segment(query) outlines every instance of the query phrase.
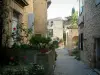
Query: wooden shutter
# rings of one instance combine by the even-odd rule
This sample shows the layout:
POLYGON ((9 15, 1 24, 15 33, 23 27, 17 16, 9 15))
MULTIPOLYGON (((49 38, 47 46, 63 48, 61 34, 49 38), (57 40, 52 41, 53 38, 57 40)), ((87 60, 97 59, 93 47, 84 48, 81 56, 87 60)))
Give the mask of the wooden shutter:
POLYGON ((28 26, 29 28, 33 27, 34 19, 34 15, 35 14, 32 13, 28 14, 28 26))

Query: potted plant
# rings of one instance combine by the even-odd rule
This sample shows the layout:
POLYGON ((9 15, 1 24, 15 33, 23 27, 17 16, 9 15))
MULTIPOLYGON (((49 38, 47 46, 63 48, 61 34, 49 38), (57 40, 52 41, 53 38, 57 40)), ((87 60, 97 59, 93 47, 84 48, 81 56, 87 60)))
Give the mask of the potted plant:
POLYGON ((36 36, 32 36, 32 38, 30 40, 30 45, 34 48, 38 50, 42 53, 45 53, 49 51, 49 43, 51 42, 51 38, 47 37, 36 36))

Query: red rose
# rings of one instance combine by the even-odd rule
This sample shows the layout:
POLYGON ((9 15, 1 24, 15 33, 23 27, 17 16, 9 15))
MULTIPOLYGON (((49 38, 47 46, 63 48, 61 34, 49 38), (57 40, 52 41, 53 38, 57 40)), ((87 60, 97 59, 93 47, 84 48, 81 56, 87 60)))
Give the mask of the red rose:
POLYGON ((16 28, 13 28, 13 30, 16 30, 16 28))

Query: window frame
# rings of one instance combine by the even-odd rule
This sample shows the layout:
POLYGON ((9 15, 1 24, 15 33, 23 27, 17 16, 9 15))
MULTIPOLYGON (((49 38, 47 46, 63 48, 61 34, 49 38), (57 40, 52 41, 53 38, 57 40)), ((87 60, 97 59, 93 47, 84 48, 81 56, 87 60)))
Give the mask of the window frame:
POLYGON ((96 6, 100 5, 100 0, 99 1, 98 3, 97 0, 95 0, 95 4, 96 6))
POLYGON ((51 37, 53 37, 53 29, 49 29, 48 31, 48 35, 51 37))
POLYGON ((79 0, 79 13, 80 17, 83 12, 84 10, 84 5, 83 0, 79 0))

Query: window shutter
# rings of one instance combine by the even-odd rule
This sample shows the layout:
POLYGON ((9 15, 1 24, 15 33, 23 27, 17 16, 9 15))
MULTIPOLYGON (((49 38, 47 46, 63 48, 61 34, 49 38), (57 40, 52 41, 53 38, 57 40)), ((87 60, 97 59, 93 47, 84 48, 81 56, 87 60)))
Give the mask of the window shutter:
POLYGON ((35 14, 32 13, 28 14, 28 26, 30 29, 33 25, 34 21, 34 15, 35 14))
POLYGON ((100 0, 96 0, 96 5, 100 4, 100 0))

